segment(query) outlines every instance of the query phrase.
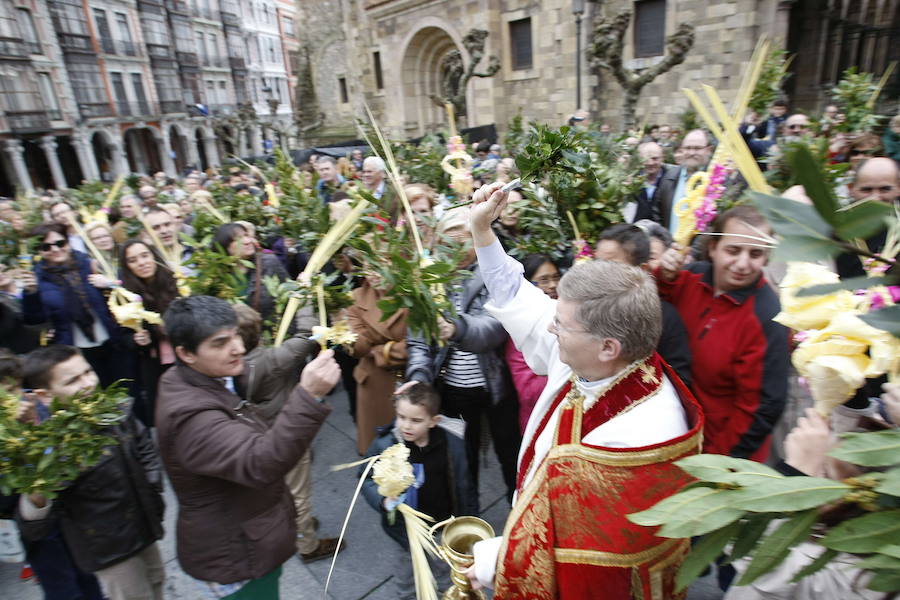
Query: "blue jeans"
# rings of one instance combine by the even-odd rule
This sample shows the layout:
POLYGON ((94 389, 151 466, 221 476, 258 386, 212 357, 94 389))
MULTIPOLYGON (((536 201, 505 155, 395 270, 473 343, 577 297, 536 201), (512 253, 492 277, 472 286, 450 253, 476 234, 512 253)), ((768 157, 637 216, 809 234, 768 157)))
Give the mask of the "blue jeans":
POLYGON ((49 535, 41 540, 25 543, 26 557, 38 579, 40 585, 44 592, 44 600, 104 600, 98 580, 93 574, 85 573, 76 566, 58 528, 55 527, 49 535))

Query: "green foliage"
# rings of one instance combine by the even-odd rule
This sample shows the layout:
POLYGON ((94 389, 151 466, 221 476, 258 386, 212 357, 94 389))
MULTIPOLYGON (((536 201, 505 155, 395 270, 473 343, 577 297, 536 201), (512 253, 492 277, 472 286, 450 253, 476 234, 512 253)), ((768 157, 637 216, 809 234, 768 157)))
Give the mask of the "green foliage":
POLYGON ((695 129, 699 129, 704 127, 697 112, 689 108, 679 114, 680 130, 685 133, 695 129))
POLYGON ((441 162, 448 150, 437 135, 426 135, 418 144, 391 142, 392 148, 398 167, 410 183, 422 183, 427 184, 439 194, 447 194, 451 196, 454 192, 449 188, 450 176, 441 168, 441 162))
MULTIPOLYGON (((635 159, 613 137, 565 126, 556 129, 541 125, 534 125, 522 152, 515 157, 523 182, 539 183, 556 203, 556 220, 568 224, 566 211, 573 213, 583 239, 590 241, 611 224, 622 220, 621 210, 640 188, 641 182, 637 176, 639 169, 635 159)), ((569 225, 565 227, 567 239, 572 240, 575 236, 569 225)), ((532 236, 547 237, 553 235, 531 231, 532 236)))
POLYGON ((844 72, 840 81, 832 90, 832 97, 839 106, 846 117, 845 121, 836 126, 839 131, 862 133, 873 131, 878 125, 881 117, 875 114, 869 103, 878 90, 878 84, 874 81, 872 73, 858 73, 856 67, 851 67, 844 72))
POLYGON ((854 464, 870 467, 877 467, 897 464, 900 453, 900 435, 897 430, 889 431, 862 433, 847 433, 842 435, 840 445, 830 451, 829 456, 854 464))
MULTIPOLYGON (((783 166, 792 173, 790 184, 801 184, 813 203, 811 207, 786 198, 753 192, 750 196, 754 204, 766 217, 780 239, 774 255, 781 260, 808 261, 812 262, 846 253, 869 256, 864 244, 858 242, 887 228, 889 237, 900 236, 900 221, 894 208, 889 204, 872 200, 841 207, 834 194, 834 181, 828 170, 826 156, 818 153, 817 147, 801 142, 789 144, 784 154, 783 166)), ((875 326, 890 331, 900 338, 896 307, 889 307, 860 317, 875 326)), ((900 278, 895 270, 880 279, 882 285, 894 285, 900 278)), ((875 281, 862 281, 867 286, 875 281)))
POLYGON ((274 173, 282 194, 279 200, 279 206, 272 220, 282 236, 298 241, 303 248, 310 249, 315 248, 331 226, 328 206, 323 203, 314 192, 307 188, 300 172, 294 166, 289 159, 278 150, 276 154, 274 173))
POLYGON ((756 85, 751 95, 748 107, 759 115, 764 115, 773 101, 779 98, 784 80, 789 76, 788 67, 791 60, 785 50, 773 46, 766 58, 756 85))
POLYGON ((348 245, 355 250, 355 257, 363 264, 362 273, 377 283, 377 287, 386 291, 377 306, 382 312, 382 320, 386 320, 402 309, 408 309, 407 325, 411 332, 434 344, 439 343, 438 317, 450 318, 455 315, 455 308, 448 298, 451 286, 458 285, 470 272, 466 270, 459 270, 458 266, 466 249, 447 240, 441 240, 430 249, 428 259, 423 261, 415 252, 413 242, 406 227, 399 229, 385 225, 384 221, 371 217, 363 217, 368 231, 349 240, 348 245))
POLYGON ((737 585, 748 585, 762 575, 776 567, 787 557, 791 548, 808 537, 817 517, 816 510, 807 510, 795 514, 780 523, 778 527, 766 538, 766 543, 758 546, 749 565, 737 585))
MULTIPOLYGON (((270 207, 266 198, 255 196, 246 190, 235 190, 225 182, 216 182, 207 188, 212 195, 212 205, 226 218, 227 222, 244 221, 251 223, 257 228, 257 238, 263 239, 276 228, 274 218, 276 212, 274 207, 270 207)), ((218 227, 224 224, 199 204, 195 208, 195 218, 193 224, 196 237, 201 238, 213 235, 218 227)))
POLYGON ((784 151, 779 147, 778 152, 773 148, 767 157, 768 169, 765 173, 766 181, 776 190, 783 191, 794 185, 801 184, 801 175, 810 173, 810 163, 806 162, 804 167, 794 163, 800 148, 805 148, 811 156, 815 174, 819 177, 820 185, 828 188, 830 196, 834 196, 833 190, 843 182, 849 170, 849 163, 832 163, 829 156, 828 139, 824 137, 818 138, 809 138, 789 143, 784 151))
POLYGON ((26 255, 30 257, 29 242, 28 237, 17 232, 9 223, 4 222, 0 222, 0 263, 4 266, 14 268, 19 266, 19 257, 23 241, 26 251, 26 255))
POLYGON ((199 241, 188 238, 187 242, 194 250, 189 261, 189 266, 196 272, 186 280, 192 295, 208 295, 218 297, 230 302, 242 301, 248 296, 247 279, 245 272, 247 268, 253 268, 253 264, 248 261, 229 255, 225 249, 211 249, 212 236, 208 235, 199 241))
POLYGON ((507 156, 517 156, 522 152, 527 141, 528 137, 524 124, 524 120, 521 109, 511 118, 508 124, 506 136, 504 138, 504 146, 507 156))
POLYGON ((521 191, 524 199, 512 207, 517 211, 518 224, 517 228, 521 233, 515 238, 515 246, 509 250, 510 255, 520 259, 530 254, 545 254, 557 262, 566 255, 573 234, 566 218, 560 215, 556 204, 547 190, 532 183, 526 183, 521 191))
POLYGON ((280 281, 275 275, 268 276, 263 279, 263 283, 274 302, 273 314, 277 319, 273 322, 263 322, 264 336, 274 337, 280 319, 290 298, 297 297, 300 301, 300 306, 310 306, 317 312, 317 296, 315 288, 321 282, 323 286, 326 311, 329 315, 333 314, 353 304, 352 291, 352 278, 343 278, 342 283, 336 283, 341 274, 339 270, 327 275, 321 272, 313 276, 308 287, 295 280, 280 281))
POLYGON ((698 544, 694 546, 682 565, 676 577, 676 592, 683 590, 694 580, 699 577, 702 572, 722 554, 725 547, 735 536, 740 527, 740 523, 734 522, 703 538, 698 544))
MULTIPOLYGON (((675 464, 699 480, 646 510, 628 516, 629 520, 644 526, 661 526, 657 534, 664 537, 684 537, 703 536, 679 571, 677 582, 679 589, 687 587, 715 557, 727 552, 727 562, 748 556, 751 560, 738 585, 746 585, 778 566, 796 544, 810 540, 818 541, 823 547, 823 553, 793 576, 795 581, 820 570, 840 552, 873 555, 856 566, 874 573, 869 589, 888 592, 900 591, 900 580, 894 577, 900 568, 900 501, 900 466, 883 473, 871 473, 841 481, 811 477, 786 477, 768 467, 751 461, 723 456, 702 454, 681 459, 675 464), (845 508, 864 513, 831 527, 820 517, 825 507, 839 511, 845 508)), ((873 467, 897 464, 900 447, 900 429, 874 433, 845 434, 840 445, 831 451, 831 456, 856 464, 873 467)))
POLYGON ((123 420, 126 415, 127 394, 119 382, 109 387, 63 400, 54 399, 50 406, 50 417, 40 424, 24 423, 17 420, 20 399, 17 393, 0 387, 0 491, 5 495, 16 493, 30 494, 36 493, 52 499, 83 472, 98 463, 116 441, 102 430, 123 420))
MULTIPOLYGON (((92 213, 100 209, 103 205, 114 184, 98 180, 94 181, 86 182, 75 188, 69 188, 64 194, 67 200, 73 204, 76 212, 83 207, 92 213)), ((125 186, 121 186, 119 196, 122 192, 125 186)))

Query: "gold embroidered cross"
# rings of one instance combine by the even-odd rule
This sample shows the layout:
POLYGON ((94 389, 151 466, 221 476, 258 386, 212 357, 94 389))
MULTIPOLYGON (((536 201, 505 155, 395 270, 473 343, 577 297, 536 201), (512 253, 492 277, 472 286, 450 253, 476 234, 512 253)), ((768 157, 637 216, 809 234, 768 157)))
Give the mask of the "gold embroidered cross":
POLYGON ((641 378, 643 383, 648 383, 659 384, 660 382, 659 378, 655 372, 652 366, 645 362, 640 365, 639 370, 643 373, 641 378))

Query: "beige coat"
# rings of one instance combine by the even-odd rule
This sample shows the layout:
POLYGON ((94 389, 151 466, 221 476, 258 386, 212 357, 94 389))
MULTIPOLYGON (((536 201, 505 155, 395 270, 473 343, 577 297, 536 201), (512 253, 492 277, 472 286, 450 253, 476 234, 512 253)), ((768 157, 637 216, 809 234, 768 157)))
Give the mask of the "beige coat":
POLYGON ((406 340, 406 309, 401 310, 385 321, 380 321, 382 313, 376 306, 383 294, 366 283, 352 292, 355 302, 347 311, 349 326, 359 336, 352 349, 352 354, 360 360, 354 371, 354 377, 357 383, 357 445, 360 456, 365 453, 375 436, 376 428, 390 424, 395 416, 392 398, 397 374, 402 373, 407 359, 406 340))

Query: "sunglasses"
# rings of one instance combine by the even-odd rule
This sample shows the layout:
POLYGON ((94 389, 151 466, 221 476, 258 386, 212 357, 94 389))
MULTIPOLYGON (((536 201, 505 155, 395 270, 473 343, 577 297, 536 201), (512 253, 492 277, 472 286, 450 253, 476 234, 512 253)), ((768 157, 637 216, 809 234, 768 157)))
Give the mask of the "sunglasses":
POLYGON ((65 247, 68 243, 68 240, 63 239, 48 243, 43 243, 39 245, 39 251, 47 252, 51 250, 55 247, 61 249, 65 247))

